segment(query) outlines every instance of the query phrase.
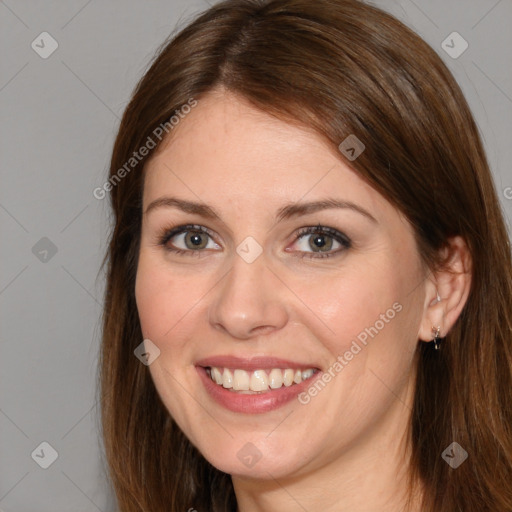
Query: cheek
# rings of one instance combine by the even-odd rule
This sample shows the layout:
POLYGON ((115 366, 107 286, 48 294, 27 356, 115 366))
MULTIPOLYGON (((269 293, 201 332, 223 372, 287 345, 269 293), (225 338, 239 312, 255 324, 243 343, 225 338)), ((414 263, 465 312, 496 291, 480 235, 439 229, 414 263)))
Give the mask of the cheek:
POLYGON ((296 288, 297 294, 310 309, 315 314, 310 316, 318 326, 317 333, 329 347, 331 353, 336 356, 350 349, 351 342, 359 337, 363 342, 368 329, 372 329, 376 323, 379 331, 387 330, 387 320, 394 319, 396 312, 392 305, 400 300, 401 292, 400 285, 389 268, 382 264, 376 267, 367 264, 356 267, 352 266, 335 274, 325 275, 303 280, 296 288))
POLYGON ((135 289, 136 302, 143 336, 150 339, 157 345, 162 345, 177 328, 181 321, 192 308, 194 301, 193 287, 186 286, 178 279, 172 276, 169 270, 142 251, 139 260, 135 289))
MULTIPOLYGON (((158 393, 172 416, 185 432, 193 432, 192 419, 194 415, 190 406, 190 395, 183 389, 184 373, 177 373, 182 371, 191 372, 191 367, 183 368, 182 363, 188 359, 186 341, 190 337, 188 321, 201 294, 197 287, 189 286, 180 278, 175 276, 147 251, 141 251, 135 286, 135 294, 139 318, 144 339, 149 339, 160 349, 160 356, 148 367, 158 393)), ((190 376, 192 382, 194 374, 190 376)))
MULTIPOLYGON (((392 395, 382 381, 392 389, 398 388, 411 370, 417 342, 416 336, 421 314, 421 287, 412 293, 413 283, 417 283, 421 276, 420 267, 414 264, 414 257, 401 259, 395 254, 389 255, 382 253, 375 257, 359 260, 357 265, 348 265, 335 275, 318 276, 314 279, 304 279, 297 289, 306 304, 310 304, 318 319, 314 321, 317 326, 315 334, 329 353, 331 371, 335 388, 342 399, 340 406, 348 406, 344 401, 349 394, 355 398, 354 403, 385 403, 392 395)), ((358 411, 357 407, 353 412, 357 418, 358 411)))

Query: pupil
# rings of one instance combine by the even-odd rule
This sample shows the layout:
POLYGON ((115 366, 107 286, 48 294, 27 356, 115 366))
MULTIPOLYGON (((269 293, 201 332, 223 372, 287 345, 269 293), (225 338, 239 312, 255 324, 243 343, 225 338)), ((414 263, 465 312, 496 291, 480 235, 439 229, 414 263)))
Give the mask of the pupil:
POLYGON ((196 235, 192 235, 191 240, 191 242, 195 245, 201 245, 201 236, 198 234, 194 234, 196 235))
POLYGON ((314 242, 317 247, 321 247, 325 246, 325 240, 323 236, 317 236, 314 240, 314 242))

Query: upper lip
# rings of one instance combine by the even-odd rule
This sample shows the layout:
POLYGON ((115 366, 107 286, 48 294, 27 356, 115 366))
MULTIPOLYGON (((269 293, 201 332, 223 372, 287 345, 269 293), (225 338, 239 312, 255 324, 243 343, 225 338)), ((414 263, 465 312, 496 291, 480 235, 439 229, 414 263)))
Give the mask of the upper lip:
POLYGON ((260 356, 242 357, 227 355, 219 355, 202 359, 196 362, 196 366, 208 367, 227 368, 242 369, 248 371, 254 371, 262 369, 280 368, 281 369, 296 369, 305 370, 310 368, 319 369, 318 365, 311 363, 303 363, 275 357, 260 356))

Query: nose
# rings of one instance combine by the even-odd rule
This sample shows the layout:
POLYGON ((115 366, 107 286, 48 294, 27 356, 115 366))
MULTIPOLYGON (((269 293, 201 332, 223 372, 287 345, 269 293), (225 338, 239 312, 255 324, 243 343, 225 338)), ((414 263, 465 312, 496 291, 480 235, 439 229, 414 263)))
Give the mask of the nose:
POLYGON ((216 329, 224 331, 232 337, 241 340, 245 340, 281 329, 286 325, 288 316, 282 283, 267 266, 264 254, 260 255, 254 262, 248 263, 236 254, 231 269, 214 290, 214 296, 208 312, 210 324, 216 329))

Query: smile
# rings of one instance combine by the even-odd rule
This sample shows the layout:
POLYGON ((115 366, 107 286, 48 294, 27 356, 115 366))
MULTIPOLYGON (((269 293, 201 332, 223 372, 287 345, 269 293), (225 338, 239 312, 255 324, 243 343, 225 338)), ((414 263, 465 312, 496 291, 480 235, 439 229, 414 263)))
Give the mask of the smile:
POLYGON ((275 368, 269 369, 258 369, 254 371, 248 371, 241 369, 235 369, 219 367, 207 367, 206 372, 212 381, 221 386, 234 392, 238 392, 248 394, 259 393, 263 393, 283 387, 289 387, 300 383, 312 377, 318 370, 311 368, 303 370, 290 368, 286 369, 275 368))

